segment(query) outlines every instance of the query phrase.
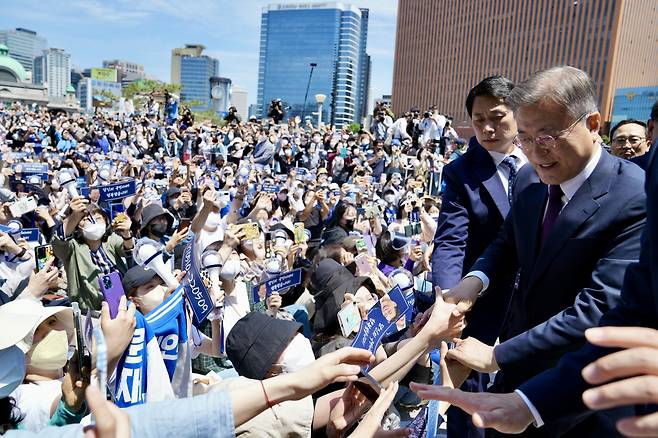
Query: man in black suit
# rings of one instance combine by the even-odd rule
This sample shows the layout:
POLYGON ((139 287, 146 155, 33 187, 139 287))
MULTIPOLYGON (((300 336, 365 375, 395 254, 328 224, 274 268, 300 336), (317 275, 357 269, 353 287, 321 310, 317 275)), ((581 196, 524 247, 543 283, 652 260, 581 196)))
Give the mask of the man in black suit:
MULTIPOLYGON (((639 257, 640 237, 645 221, 644 172, 636 166, 606 153, 597 141, 601 118, 596 106, 593 83, 585 73, 572 67, 557 67, 537 73, 513 90, 508 100, 514 109, 519 133, 514 142, 524 150, 532 166, 520 172, 536 172, 542 183, 531 184, 518 195, 499 235, 462 281, 446 294, 446 299, 458 303, 462 309, 470 307, 480 295, 487 293, 490 279, 520 270, 518 288, 512 299, 499 344, 494 348, 471 337, 457 342, 456 348, 447 353, 449 357, 481 372, 497 371, 495 391, 508 391, 556 364, 563 355, 580 347, 584 342, 584 330, 597 325, 602 314, 618 304, 625 268, 639 257)), ((568 429, 569 436, 608 436, 615 433, 616 412, 597 415, 526 432, 530 436, 553 436, 568 429)), ((523 401, 524 395, 517 392, 518 409, 530 412, 523 401)))
MULTIPOLYGON (((466 101, 466 106, 477 141, 473 141, 465 154, 443 168, 445 190, 435 238, 432 259, 432 275, 433 285, 445 290, 457 285, 496 236, 511 206, 513 186, 517 192, 528 182, 517 181, 518 172, 527 162, 525 155, 513 142, 517 129, 512 110, 505 102, 514 86, 510 80, 501 76, 492 76, 484 79, 469 91, 466 101)), ((467 315, 467 327, 463 336, 472 336, 490 345, 494 345, 504 318, 513 286, 514 274, 505 278, 499 278, 489 289, 502 289, 503 299, 493 294, 478 301, 467 315)), ((448 412, 448 437, 484 437, 484 431, 473 427, 469 416, 454 406, 448 412)), ((489 374, 473 372, 460 388, 466 391, 477 392, 485 390, 489 381, 489 374)))

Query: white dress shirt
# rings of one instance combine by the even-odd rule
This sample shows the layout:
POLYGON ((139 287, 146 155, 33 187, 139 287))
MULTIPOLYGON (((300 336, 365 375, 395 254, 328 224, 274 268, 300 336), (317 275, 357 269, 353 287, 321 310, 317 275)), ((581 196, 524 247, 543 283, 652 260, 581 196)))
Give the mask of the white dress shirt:
POLYGON ((519 148, 515 146, 514 150, 509 155, 494 151, 487 151, 490 155, 496 167, 499 178, 502 183, 506 193, 508 193, 508 186, 510 170, 507 165, 503 164, 503 160, 508 156, 514 156, 517 166, 517 171, 528 162, 527 158, 519 148))
MULTIPOLYGON (((562 209, 566 206, 583 184, 591 175, 598 164, 602 154, 602 150, 600 146, 595 152, 581 172, 573 178, 560 184, 563 194, 562 200, 563 204, 562 209)), ((541 427, 544 423, 537 409, 527 397, 518 389, 515 391, 522 399, 529 409, 534 419, 534 426, 541 427)), ((482 294, 488 287, 490 282, 488 276, 483 271, 473 271, 467 274, 465 278, 470 276, 478 278, 482 281, 483 285, 482 294)))

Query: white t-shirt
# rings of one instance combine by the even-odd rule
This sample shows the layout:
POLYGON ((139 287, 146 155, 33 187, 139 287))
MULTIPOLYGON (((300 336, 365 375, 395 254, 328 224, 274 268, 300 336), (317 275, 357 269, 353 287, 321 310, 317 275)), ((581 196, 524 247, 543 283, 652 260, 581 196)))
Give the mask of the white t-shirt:
POLYGON ((51 380, 49 381, 41 381, 21 384, 11 395, 15 400, 16 404, 24 418, 21 424, 25 429, 33 432, 37 432, 46 427, 51 417, 51 409, 53 402, 61 397, 61 388, 62 382, 59 380, 51 380))
POLYGON ((224 339, 225 342, 231 330, 238 320, 240 319, 250 312, 248 293, 245 282, 237 280, 235 284, 235 288, 230 294, 226 294, 224 300, 224 315, 223 319, 224 339))

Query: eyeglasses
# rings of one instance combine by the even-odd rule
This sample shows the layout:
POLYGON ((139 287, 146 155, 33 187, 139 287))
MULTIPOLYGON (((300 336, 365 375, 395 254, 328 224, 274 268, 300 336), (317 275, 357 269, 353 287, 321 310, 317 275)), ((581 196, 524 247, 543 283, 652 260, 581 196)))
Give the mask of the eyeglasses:
POLYGON ((611 143, 615 146, 620 147, 626 146, 625 145, 627 141, 631 146, 636 146, 640 144, 647 139, 644 137, 635 136, 625 137, 620 136, 613 139, 611 143))
POLYGON ((554 135, 541 135, 535 137, 523 134, 519 134, 514 138, 513 143, 525 152, 533 151, 535 146, 539 146, 543 148, 551 149, 556 147, 558 139, 562 138, 569 134, 574 127, 587 116, 590 114, 588 113, 584 113, 579 117, 568 127, 554 135))

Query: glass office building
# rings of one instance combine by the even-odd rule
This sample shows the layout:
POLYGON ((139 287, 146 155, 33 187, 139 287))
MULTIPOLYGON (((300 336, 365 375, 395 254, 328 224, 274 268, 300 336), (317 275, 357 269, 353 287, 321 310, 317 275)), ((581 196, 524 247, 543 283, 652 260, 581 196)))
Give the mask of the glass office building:
POLYGON ((0 30, 0 44, 6 45, 9 49, 9 56, 17 61, 23 66, 26 71, 31 72, 33 68, 33 62, 34 58, 41 55, 43 51, 47 49, 47 40, 43 37, 39 36, 35 31, 23 28, 15 28, 17 29, 0 30))
POLYGON ((198 105, 193 106, 192 109, 202 111, 208 110, 212 108, 211 99, 211 85, 210 78, 219 75, 219 61, 206 55, 198 56, 193 56, 185 55, 181 57, 180 65, 181 100, 183 104, 192 101, 197 101, 198 105))
POLYGON ((361 120, 363 101, 367 101, 368 84, 362 83, 370 77, 362 71, 368 64, 366 52, 367 26, 367 11, 342 3, 299 4, 276 4, 265 7, 262 12, 258 87, 258 115, 266 117, 271 100, 281 98, 287 117, 310 116, 316 117, 317 106, 314 95, 321 94, 327 95, 323 108, 322 120, 340 126, 361 120), (313 70, 309 86, 309 78, 312 63, 317 65, 313 70), (304 102, 307 87, 309 92, 304 102))
POLYGON ((621 120, 630 119, 634 119, 646 122, 650 117, 652 107, 658 99, 658 86, 642 87, 620 88, 616 89, 612 113, 611 126, 613 126, 621 120))

